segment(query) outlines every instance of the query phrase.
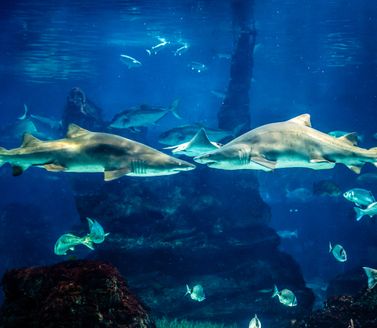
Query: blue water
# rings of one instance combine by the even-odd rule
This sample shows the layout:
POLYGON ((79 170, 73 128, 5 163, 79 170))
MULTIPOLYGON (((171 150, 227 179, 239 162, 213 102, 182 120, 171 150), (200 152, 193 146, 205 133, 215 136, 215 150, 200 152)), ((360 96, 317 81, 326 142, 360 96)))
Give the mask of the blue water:
MULTIPOLYGON (((104 117, 108 122, 118 112, 139 104, 168 105, 176 98, 180 98, 181 123, 170 115, 149 129, 144 142, 159 149, 163 148, 156 140, 161 132, 180 124, 199 122, 212 127, 217 127, 217 114, 222 102, 210 92, 216 89, 225 92, 229 81, 230 59, 217 57, 219 53, 233 54, 237 33, 233 23, 230 1, 169 0, 151 1, 109 1, 99 4, 89 1, 25 1, 3 2, 0 6, 0 86, 0 127, 14 123, 23 112, 23 104, 27 104, 33 114, 57 118, 61 117, 68 92, 74 87, 79 86, 93 102, 103 110, 104 117), (121 53, 141 60, 143 67, 130 69, 118 59, 121 53), (155 56, 149 56, 145 50, 159 43, 160 36, 171 44, 155 56), (209 70, 198 74, 187 67, 193 61, 204 63, 209 70), (183 41, 191 46, 182 56, 173 56, 183 41)), ((268 123, 286 120, 303 113, 310 113, 313 127, 324 132, 334 130, 355 131, 364 137, 360 145, 366 149, 377 144, 372 134, 376 133, 377 89, 377 4, 373 1, 301 1, 255 0, 254 16, 257 33, 252 82, 250 112, 252 128, 268 123)), ((303 187, 311 190, 314 182, 329 178, 337 183, 343 192, 356 186, 356 175, 345 167, 338 164, 333 170, 315 171, 300 169, 281 170, 272 174, 256 172, 262 196, 273 212, 270 226, 277 230, 298 230, 298 239, 282 240, 281 249, 289 253, 299 264, 305 279, 309 281, 317 279, 327 282, 338 274, 359 266, 377 266, 377 228, 374 220, 355 221, 351 203, 341 197, 314 197, 309 201, 299 201, 286 198, 287 190, 303 187), (329 240, 341 242, 347 249, 349 260, 344 264, 335 263, 328 253, 329 240)), ((16 267, 55 263, 62 260, 53 254, 53 245, 59 235, 80 224, 69 174, 58 174, 32 168, 19 177, 12 177, 8 165, 0 168, 0 214, 11 204, 18 204, 20 221, 2 223, 0 263, 0 272, 16 267), (31 218, 22 209, 21 204, 32 204, 41 214, 31 218), (40 225, 43 235, 37 240, 27 237, 31 230, 36 236, 40 225)), ((366 166, 362 172, 377 172, 373 166, 366 166)), ((20 145, 20 139, 10 141, 11 146, 20 145)), ((368 185, 371 191, 377 192, 377 187, 368 185)), ((99 175, 90 179, 101 181, 99 175)))

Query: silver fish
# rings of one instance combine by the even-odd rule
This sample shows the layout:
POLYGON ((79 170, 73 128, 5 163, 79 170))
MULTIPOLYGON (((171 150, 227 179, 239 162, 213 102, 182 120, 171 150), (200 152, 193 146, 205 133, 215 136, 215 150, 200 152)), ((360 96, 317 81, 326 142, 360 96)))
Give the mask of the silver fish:
POLYGON ((158 38, 160 42, 161 43, 157 44, 156 45, 151 47, 151 49, 146 49, 146 51, 148 54, 149 55, 155 55, 167 46, 170 42, 166 41, 166 39, 164 38, 158 38))
POLYGON ((187 284, 186 287, 186 292, 185 296, 188 295, 190 295, 191 299, 196 301, 201 302, 205 300, 206 299, 205 296, 203 287, 199 284, 197 285, 195 285, 192 290, 190 288, 187 284))
POLYGON ((123 54, 120 55, 120 60, 125 64, 126 64, 129 69, 132 68, 136 68, 142 66, 142 63, 134 58, 130 56, 123 54))
POLYGON ((187 66, 192 70, 198 73, 200 73, 204 72, 208 70, 208 67, 204 64, 199 62, 193 61, 187 66))
POLYGON ((174 56, 180 56, 185 53, 189 49, 190 45, 188 43, 184 43, 183 45, 174 51, 174 56))
POLYGON ((277 296, 278 296, 279 302, 286 306, 292 307, 297 306, 297 299, 295 295, 292 291, 288 289, 284 289, 280 291, 278 289, 276 285, 274 285, 274 291, 272 297, 273 298, 277 296))
POLYGON ((112 134, 91 132, 71 123, 66 138, 53 141, 42 141, 30 135, 26 134, 21 147, 9 150, 0 147, 0 166, 5 163, 11 163, 14 176, 20 175, 23 171, 32 166, 44 168, 49 171, 80 172, 103 172, 105 181, 115 180, 125 175, 146 177, 153 176, 169 175, 194 169, 195 165, 170 156, 143 144, 112 134))
POLYGON ((152 107, 145 105, 140 106, 138 109, 128 110, 122 112, 115 115, 109 127, 119 129, 126 129, 144 127, 148 126, 153 125, 169 113, 172 113, 176 118, 181 119, 181 117, 178 112, 179 99, 175 99, 169 108, 159 107, 152 107))
POLYGON ((354 135, 347 135, 339 138, 335 138, 312 128, 309 114, 304 114, 287 121, 268 124, 250 131, 233 140, 217 150, 195 157, 195 161, 213 168, 228 170, 237 170, 242 169, 270 171, 279 168, 303 167, 317 170, 333 168, 338 162, 345 165, 355 173, 360 173, 361 167, 366 163, 377 165, 377 148, 367 149, 356 147, 356 139, 354 135))
POLYGON ((75 235, 68 233, 59 237, 55 244, 54 249, 54 253, 57 255, 66 255, 68 250, 69 250, 73 251, 75 247, 76 246, 80 244, 84 245, 93 250, 93 246, 92 242, 88 236, 83 237, 79 237, 75 235))
POLYGON ((110 233, 105 233, 103 227, 95 220, 93 220, 89 218, 87 218, 88 223, 89 227, 89 232, 88 236, 92 242, 97 244, 102 243, 109 234, 110 233))
POLYGON ((368 267, 363 267, 364 270, 367 276, 368 280, 368 288, 371 289, 375 287, 377 283, 377 269, 375 269, 368 267))
POLYGON ((344 262, 347 261, 347 255, 345 250, 342 245, 337 244, 334 246, 333 247, 330 241, 329 243, 329 253, 332 253, 336 260, 340 262, 344 262))
POLYGON ((190 141, 174 146, 166 147, 163 149, 172 149, 172 153, 177 154, 185 155, 190 157, 194 157, 207 152, 221 147, 221 145, 215 142, 210 141, 204 129, 202 127, 190 141))
POLYGON ((285 230, 280 230, 282 231, 277 231, 277 233, 281 238, 285 239, 298 238, 298 232, 297 230, 293 231, 285 230))
POLYGON ((255 313, 254 319, 253 317, 249 323, 249 328, 262 328, 262 325, 256 314, 255 313))
POLYGON ((354 188, 347 191, 343 194, 344 198, 354 203, 358 206, 367 206, 376 201, 371 191, 365 190, 367 189, 358 188, 354 188))
POLYGON ((372 217, 375 215, 377 215, 377 202, 373 202, 364 209, 362 209, 358 207, 354 207, 354 210, 356 214, 356 220, 359 221, 360 221, 363 216, 368 215, 371 217, 372 217))

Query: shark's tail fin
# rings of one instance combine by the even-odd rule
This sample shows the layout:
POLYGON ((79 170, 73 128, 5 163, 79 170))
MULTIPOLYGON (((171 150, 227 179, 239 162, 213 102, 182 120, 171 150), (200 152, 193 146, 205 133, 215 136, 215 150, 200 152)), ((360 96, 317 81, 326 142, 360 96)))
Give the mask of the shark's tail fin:
POLYGON ((176 118, 181 119, 182 119, 182 118, 178 111, 179 99, 175 99, 172 103, 169 109, 176 118))
POLYGON ((329 253, 331 253, 333 248, 332 249, 332 245, 330 241, 329 244, 329 253))
POLYGON ((279 292, 277 287, 275 284, 274 287, 272 298, 273 298, 278 295, 279 292))
POLYGON ((360 221, 363 216, 365 215, 364 211, 360 208, 358 207, 354 207, 354 210, 356 214, 356 220, 359 221, 360 221))
POLYGON ((371 289, 377 284, 377 270, 367 267, 363 267, 364 270, 367 276, 368 280, 368 288, 371 289))

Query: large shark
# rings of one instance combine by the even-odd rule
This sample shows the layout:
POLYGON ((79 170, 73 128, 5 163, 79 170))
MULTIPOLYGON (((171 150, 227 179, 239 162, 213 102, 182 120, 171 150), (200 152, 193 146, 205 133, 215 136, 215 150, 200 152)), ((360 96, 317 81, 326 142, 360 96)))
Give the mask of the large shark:
POLYGON ((213 168, 228 170, 248 169, 269 171, 278 168, 304 167, 317 170, 333 168, 336 163, 342 163, 356 173, 360 173, 361 167, 366 163, 371 163, 377 166, 377 148, 365 149, 356 146, 357 138, 356 134, 350 134, 337 138, 321 132, 312 128, 309 114, 304 114, 287 121, 269 124, 254 129, 229 142, 217 150, 212 151, 194 158, 196 162, 201 163, 213 168))
POLYGON ((42 141, 26 133, 21 147, 9 150, 0 147, 0 166, 5 163, 11 163, 14 176, 20 175, 23 171, 32 166, 41 167, 49 171, 80 172, 104 172, 105 181, 113 180, 125 175, 146 177, 153 176, 169 175, 194 169, 195 165, 173 157, 140 143, 115 135, 88 131, 74 124, 70 124, 66 138, 52 141, 42 141))

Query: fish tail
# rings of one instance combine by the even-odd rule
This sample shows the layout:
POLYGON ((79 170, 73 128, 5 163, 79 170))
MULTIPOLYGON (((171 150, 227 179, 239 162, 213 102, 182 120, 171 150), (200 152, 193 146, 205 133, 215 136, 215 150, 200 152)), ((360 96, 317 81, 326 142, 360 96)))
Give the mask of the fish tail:
POLYGON ((147 52, 150 57, 151 55, 151 50, 147 49, 146 48, 146 52, 147 52))
POLYGON ((356 220, 359 221, 360 221, 363 216, 365 215, 364 211, 360 208, 356 207, 354 207, 354 210, 356 214, 356 220))
POLYGON ((182 118, 178 111, 179 99, 175 99, 172 103, 169 109, 176 118, 181 119, 182 119, 182 118))
POLYGON ((332 249, 332 245, 330 241, 329 243, 329 253, 331 253, 332 249))
POLYGON ((186 283, 186 291, 185 296, 191 294, 191 291, 188 285, 186 283))
POLYGON ((29 111, 27 106, 28 105, 24 104, 24 114, 22 116, 18 117, 18 120, 24 120, 30 117, 29 111))
POLYGON ((273 298, 278 295, 279 292, 277 287, 278 286, 274 285, 274 289, 272 297, 273 298))
POLYGON ((367 267, 363 267, 364 270, 367 276, 368 280, 368 288, 371 289, 377 284, 377 276, 374 269, 367 267))
POLYGON ((83 237, 81 241, 82 244, 89 248, 89 249, 94 250, 94 246, 92 241, 89 235, 88 235, 84 237, 83 237))

